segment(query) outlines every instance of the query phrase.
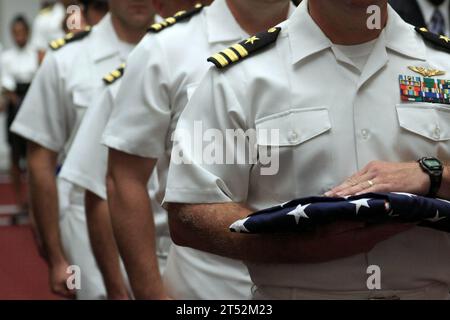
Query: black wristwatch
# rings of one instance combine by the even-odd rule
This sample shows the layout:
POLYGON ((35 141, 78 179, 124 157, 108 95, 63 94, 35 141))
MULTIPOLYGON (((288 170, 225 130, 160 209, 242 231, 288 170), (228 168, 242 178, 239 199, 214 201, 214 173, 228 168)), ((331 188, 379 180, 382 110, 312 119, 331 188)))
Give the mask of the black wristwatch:
POLYGON ((441 185, 443 173, 443 166, 442 162, 438 159, 433 157, 425 157, 417 161, 418 162, 423 171, 429 175, 430 179, 430 187, 429 192, 427 196, 430 197, 435 198, 439 191, 441 185))

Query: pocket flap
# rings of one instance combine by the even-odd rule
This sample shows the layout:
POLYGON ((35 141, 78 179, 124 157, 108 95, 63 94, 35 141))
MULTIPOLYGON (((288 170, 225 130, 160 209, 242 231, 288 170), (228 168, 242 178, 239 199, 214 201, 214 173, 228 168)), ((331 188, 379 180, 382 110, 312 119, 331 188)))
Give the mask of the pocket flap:
POLYGON ((83 108, 87 108, 92 102, 93 96, 94 98, 94 93, 95 89, 91 88, 86 88, 82 89, 78 89, 74 90, 73 95, 73 99, 75 106, 83 108))
POLYGON ((293 146, 301 144, 332 129, 328 108, 320 107, 322 108, 309 108, 293 109, 256 120, 257 140, 258 145, 265 146, 293 146), (279 138, 275 138, 277 135, 279 138))
POLYGON ((422 103, 416 103, 412 104, 398 104, 396 107, 400 126, 404 129, 436 142, 450 140, 450 107, 438 104, 422 103))

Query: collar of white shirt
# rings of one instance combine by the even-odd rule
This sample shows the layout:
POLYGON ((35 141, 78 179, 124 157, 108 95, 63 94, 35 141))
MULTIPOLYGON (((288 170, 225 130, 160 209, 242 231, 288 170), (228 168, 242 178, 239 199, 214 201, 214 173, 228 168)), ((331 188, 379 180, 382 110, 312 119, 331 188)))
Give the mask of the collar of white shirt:
POLYGON ((113 26, 111 16, 109 13, 94 27, 92 37, 90 43, 92 47, 92 52, 91 50, 92 57, 95 62, 108 58, 112 56, 120 54, 120 43, 121 41, 118 37, 113 26))
MULTIPOLYGON (((314 54, 332 47, 332 43, 310 16, 308 10, 308 0, 302 2, 286 24, 289 40, 292 50, 292 65, 314 54)), ((411 26, 403 21, 397 13, 389 6, 388 11, 389 18, 387 24, 380 37, 383 38, 385 47, 404 55, 421 60, 426 60, 426 49, 424 43, 411 26)))
MULTIPOLYGON (((249 36, 239 25, 232 14, 225 0, 215 0, 210 6, 206 8, 206 19, 208 38, 208 43, 221 43, 225 42, 238 41, 249 36)), ((296 8, 291 2, 288 15, 289 17, 295 10, 296 8)))

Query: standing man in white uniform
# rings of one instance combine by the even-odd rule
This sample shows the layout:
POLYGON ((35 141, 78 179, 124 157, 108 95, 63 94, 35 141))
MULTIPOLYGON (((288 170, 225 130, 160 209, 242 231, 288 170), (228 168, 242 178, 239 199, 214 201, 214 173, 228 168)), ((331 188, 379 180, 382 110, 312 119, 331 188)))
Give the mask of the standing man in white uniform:
MULTIPOLYGON (((254 43, 241 43, 249 57, 233 66, 230 59, 221 59, 230 53, 223 51, 209 59, 219 67, 210 70, 191 99, 177 125, 187 139, 180 139, 178 152, 183 152, 185 159, 195 159, 193 164, 171 164, 165 201, 169 204, 169 220, 174 243, 208 252, 245 261, 257 289, 255 298, 310 299, 367 299, 448 298, 450 283, 450 239, 449 234, 428 229, 399 224, 366 227, 355 224, 334 227, 320 235, 293 235, 281 236, 232 234, 228 228, 234 221, 244 218, 252 212, 298 198, 317 195, 342 196, 363 192, 404 192, 450 199, 450 102, 444 93, 450 82, 441 76, 430 78, 429 74, 450 75, 449 39, 408 25, 387 5, 387 1, 304 0, 288 21, 253 38, 254 43), (256 130, 256 141, 249 140, 248 150, 258 150, 256 163, 241 164, 235 160, 246 158, 239 150, 232 164, 208 164, 189 148, 196 121, 200 121, 204 129, 196 133, 201 138, 206 129, 216 128, 225 136, 225 130, 256 130), (421 157, 434 157, 447 162, 440 187, 426 174, 417 161, 421 157), (369 290, 367 269, 371 264, 381 268, 381 290, 369 290), (380 28, 368 30, 366 7, 373 4, 380 6, 380 28), (422 94, 400 89, 408 79, 414 80, 422 94), (427 93, 429 82, 442 84, 430 101, 427 93), (273 154, 272 163, 262 162, 260 155, 273 154), (277 132, 279 139, 264 136, 264 130, 277 132), (271 173, 264 169, 274 169, 278 169, 271 173)), ((235 144, 231 142, 216 151, 225 155, 235 144)))
POLYGON ((34 21, 33 26, 34 33, 33 31, 32 43, 34 47, 38 50, 46 51, 48 48, 48 43, 53 40, 60 38, 64 36, 63 23, 64 18, 66 14, 65 10, 67 5, 74 3, 74 1, 55 1, 56 2, 41 9, 34 21))
POLYGON ((77 3, 76 1, 66 0, 59 0, 54 3, 43 8, 41 10, 33 22, 33 29, 32 44, 39 53, 41 62, 45 53, 48 49, 48 44, 53 40, 58 39, 63 37, 65 33, 64 30, 63 25, 66 14, 66 9, 69 5, 77 3))
MULTIPOLYGON (((85 193, 85 207, 90 240, 94 255, 101 271, 109 299, 125 299, 129 297, 126 285, 120 269, 120 260, 111 225, 111 221, 108 208, 106 190, 106 178, 108 153, 107 148, 100 143, 103 132, 112 111, 115 97, 125 69, 124 65, 104 77, 105 87, 99 99, 89 107, 60 173, 60 177, 84 189, 85 193)), ((167 222, 167 213, 157 201, 152 201, 152 209, 154 214, 156 230, 156 242, 158 263, 160 271, 164 271, 171 242, 167 222)), ((173 15, 178 11, 191 9, 197 1, 175 0, 157 0, 152 2, 156 12, 161 16, 168 17, 173 15)), ((157 176, 153 175, 149 184, 149 195, 153 200, 158 187, 158 181, 157 176)))
MULTIPOLYGON (((148 36, 130 56, 125 74, 116 101, 116 106, 104 134, 104 142, 110 149, 108 195, 116 238, 136 297, 141 298, 156 298, 151 285, 158 278, 155 268, 148 263, 154 254, 154 228, 151 222, 150 200, 146 191, 147 182, 156 164, 161 188, 160 200, 163 195, 172 145, 171 135, 176 125, 178 118, 208 67, 206 60, 208 55, 222 47, 248 37, 249 34, 283 21, 294 8, 292 3, 286 0, 272 1, 260 1, 215 0, 210 7, 167 20, 166 24, 157 24, 153 27, 155 34, 148 36)), ((182 247, 175 246, 171 249, 164 277, 166 287, 170 296, 177 299, 247 299, 250 295, 250 283, 246 268, 241 262, 182 247)))
POLYGON ((49 264, 51 286, 54 291, 65 296, 73 294, 66 286, 68 264, 80 266, 81 275, 81 288, 75 292, 78 299, 96 299, 105 297, 105 289, 89 245, 84 208, 83 194, 77 187, 65 184, 60 190, 60 197, 58 197, 55 171, 59 160, 63 159, 72 142, 85 111, 94 98, 101 90, 103 86, 102 77, 125 61, 132 48, 144 35, 154 16, 150 0, 110 0, 110 13, 93 29, 74 36, 70 34, 64 38, 52 42, 51 46, 54 50, 45 60, 15 121, 11 130, 29 140, 28 161, 32 205, 49 264))

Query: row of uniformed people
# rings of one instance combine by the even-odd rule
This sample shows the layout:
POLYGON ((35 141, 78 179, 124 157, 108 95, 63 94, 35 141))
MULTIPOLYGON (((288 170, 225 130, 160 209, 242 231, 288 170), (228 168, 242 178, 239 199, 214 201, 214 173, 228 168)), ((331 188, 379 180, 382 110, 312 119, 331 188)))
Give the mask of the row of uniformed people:
MULTIPOLYGON (((0 59, 0 86, 4 104, 0 108, 6 110, 7 141, 10 148, 10 175, 13 183, 16 201, 20 210, 26 211, 28 207, 26 196, 21 185, 21 178, 24 168, 23 164, 26 156, 26 140, 8 130, 16 115, 31 83, 51 39, 56 39, 64 35, 64 25, 66 14, 66 7, 80 2, 66 0, 47 5, 40 11, 33 24, 33 28, 30 27, 26 18, 20 14, 13 18, 10 25, 11 35, 14 41, 12 48, 5 50, 0 59)), ((86 11, 94 23, 98 14, 103 11, 106 0, 97 0, 88 4, 84 2, 86 11)), ((78 19, 82 23, 84 19, 78 19)))
MULTIPOLYGON (((148 118, 142 118, 142 124, 149 124, 146 132, 155 138, 141 150, 141 154, 158 159, 158 182, 155 174, 149 190, 151 196, 157 190, 164 190, 170 152, 170 133, 175 128, 178 117, 201 78, 209 66, 205 58, 213 52, 242 39, 262 28, 267 28, 284 20, 293 9, 293 5, 286 0, 270 5, 282 11, 278 17, 267 16, 267 21, 260 21, 254 13, 254 21, 247 23, 245 14, 256 9, 235 1, 218 0, 206 9, 192 1, 143 1, 136 5, 133 1, 111 1, 109 14, 93 29, 52 43, 54 52, 49 53, 40 69, 22 109, 11 129, 30 141, 29 158, 30 183, 34 213, 50 266, 51 287, 57 292, 68 296, 74 293, 65 288, 66 269, 69 264, 80 265, 82 272, 81 290, 76 292, 78 298, 122 298, 130 295, 127 290, 127 279, 121 277, 118 247, 124 260, 136 298, 160 298, 164 296, 155 253, 163 260, 170 244, 165 214, 155 198, 151 201, 156 223, 156 232, 150 225, 151 212, 144 212, 146 223, 133 226, 134 221, 141 223, 125 210, 111 208, 112 224, 106 205, 106 150, 100 146, 100 136, 112 109, 112 103, 118 83, 105 88, 102 77, 125 60, 132 48, 146 32, 154 16, 150 2, 161 16, 175 15, 171 18, 153 26, 130 58, 136 62, 136 71, 144 66, 146 71, 140 80, 134 79, 129 85, 142 88, 137 103, 157 102, 161 107, 161 120, 147 122, 148 118), (55 180, 53 169, 60 159, 65 159, 61 174, 55 180), (91 109, 81 131, 77 130, 87 109, 91 109), (134 236, 143 242, 130 243, 134 236), (89 242, 90 233, 95 260, 89 242), (112 226, 115 232, 117 247, 113 237, 112 226), (150 143, 154 143, 164 147, 155 148, 150 143), (94 126, 97 138, 92 137, 94 126), (131 223, 132 230, 125 229, 131 223), (154 233, 158 236, 155 244, 154 233)), ((240 262, 180 247, 173 247, 164 277, 171 296, 177 298, 246 298, 250 296, 250 281, 245 266, 240 262)), ((105 82, 113 82, 120 74, 120 70, 106 77, 105 82)), ((264 12, 268 5, 256 6, 264 12)), ((148 168, 148 177, 152 170, 152 164, 148 168)), ((135 130, 132 125, 127 130, 135 130)))
MULTIPOLYGON (((367 233, 381 243, 373 250, 337 241, 328 245, 337 250, 329 256, 308 252, 302 248, 303 237, 282 244, 277 237, 253 238, 232 235, 226 230, 232 219, 245 217, 250 212, 297 197, 324 193, 372 160, 394 161, 389 166, 399 167, 413 155, 439 156, 449 159, 450 146, 445 138, 429 140, 424 132, 420 137, 402 131, 390 107, 401 101, 394 72, 406 72, 407 64, 421 64, 450 71, 446 54, 431 47, 387 5, 382 10, 388 22, 381 33, 368 35, 370 41, 355 46, 335 44, 324 20, 311 19, 337 10, 344 15, 354 10, 362 22, 364 17, 359 4, 335 4, 330 0, 322 0, 326 10, 321 13, 304 1, 289 20, 273 28, 292 14, 294 7, 286 0, 262 3, 258 1, 216 0, 207 9, 200 5, 155 24, 127 59, 130 43, 136 43, 145 32, 118 32, 118 27, 145 21, 138 13, 149 12, 144 0, 140 9, 127 11, 129 2, 110 1, 110 13, 91 31, 65 39, 45 61, 12 129, 31 141, 29 166, 34 208, 49 259, 54 287, 64 293, 62 272, 69 262, 80 265, 83 279, 78 298, 125 298, 242 299, 251 297, 252 281, 258 287, 255 296, 265 298, 365 298, 373 295, 365 286, 368 259, 389 271, 385 281, 387 290, 378 292, 381 297, 447 297, 449 280, 444 271, 450 260, 445 253, 449 240, 446 234, 401 226, 388 226, 379 233, 367 233), (202 120, 206 128, 226 129, 277 128, 286 135, 279 175, 260 176, 260 166, 240 165, 170 164, 172 134, 177 126, 193 134, 192 123, 202 120), (170 214, 172 236, 176 243, 190 248, 172 245, 166 266, 163 261, 168 235, 163 214, 157 203, 164 199, 172 208, 170 214), (52 171, 60 154, 68 154, 58 180, 61 218, 57 216, 56 183, 52 171), (264 52, 224 72, 209 67, 204 58, 221 51, 208 59, 221 69, 258 51, 264 52), (375 113, 380 117, 380 111, 370 107, 374 98, 383 110, 384 137, 371 122, 375 113), (335 139, 339 136, 360 137, 354 132, 367 127, 374 133, 347 145, 335 139), (423 146, 408 150, 392 148, 390 143, 377 144, 376 135, 384 139, 398 139, 405 145, 423 146), (335 68, 328 78, 327 94, 316 91, 325 81, 317 70, 335 68), (352 100, 362 109, 354 128, 345 124, 351 120, 352 100), (100 75, 126 59, 127 65, 106 75, 102 84, 100 75), (432 263, 412 270, 406 266, 424 259, 432 263), (299 253, 310 254, 327 263, 312 263, 299 253), (305 138, 291 136, 300 129, 310 131, 305 138), (416 239, 421 245, 411 249, 404 245, 416 239), (128 277, 122 276, 118 250, 128 277), (430 248, 442 248, 437 259, 430 248), (287 248, 300 248, 300 252, 281 252, 287 248), (345 159, 347 154, 357 154, 357 159, 345 159), (402 254, 402 264, 392 257, 402 254), (354 97, 350 102, 336 96, 354 97), (441 153, 432 152, 439 143, 441 153), (322 107, 309 105, 320 100, 322 107), (338 153, 333 147, 349 150, 338 153), (250 38, 260 29, 266 31, 250 38), (387 151, 393 156, 383 158, 387 151), (164 280, 159 274, 164 269, 164 280)), ((327 246, 326 241, 314 238, 303 245, 308 249, 327 246)), ((193 157, 186 141, 180 140, 180 147, 187 156, 193 157)), ((446 51, 445 38, 435 37, 433 43, 446 51)), ((367 190, 374 186, 363 179, 355 185, 367 190)), ((445 106, 426 105, 433 112, 446 112, 445 106)), ((174 0, 163 2, 173 9, 182 3, 174 0)), ((154 1, 155 7, 164 16, 162 1, 154 1)), ((337 36, 350 37, 343 28, 337 36)), ((414 176, 419 168, 407 167, 414 176)), ((431 39, 428 31, 421 30, 426 39, 431 39)), ((445 175, 443 185, 447 188, 449 178, 445 175)), ((440 195, 450 197, 444 190, 440 195)))
POLYGON ((10 26, 11 35, 14 43, 13 47, 0 52, 0 88, 3 101, 0 109, 6 110, 6 125, 7 141, 10 148, 10 175, 13 183, 16 203, 20 205, 21 209, 26 209, 26 197, 23 193, 21 185, 22 164, 26 153, 26 141, 21 137, 10 132, 8 129, 12 123, 20 107, 39 65, 37 50, 31 45, 30 41, 31 29, 25 17, 18 15, 12 19, 10 26))

